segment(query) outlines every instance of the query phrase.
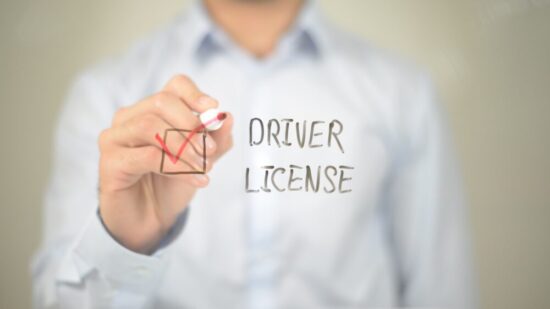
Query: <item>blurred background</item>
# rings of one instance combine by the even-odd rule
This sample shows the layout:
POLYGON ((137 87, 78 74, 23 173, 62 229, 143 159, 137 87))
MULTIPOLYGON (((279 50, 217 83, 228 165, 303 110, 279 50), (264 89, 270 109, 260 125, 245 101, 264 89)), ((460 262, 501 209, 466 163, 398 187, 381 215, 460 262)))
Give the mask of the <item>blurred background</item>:
MULTIPOLYGON (((448 112, 461 162, 469 200, 482 308, 550 308, 550 139, 547 135, 550 131, 550 0, 320 0, 319 5, 334 22, 382 47, 393 51, 429 69, 437 83, 448 112)), ((39 244, 41 225, 41 200, 50 169, 52 131, 68 85, 77 73, 107 57, 122 53, 141 37, 165 24, 188 7, 191 1, 175 0, 146 1, 142 0, 20 0, 14 1, 0 0, 0 251, 0 308, 30 308, 31 282, 29 272, 29 259, 39 244)))

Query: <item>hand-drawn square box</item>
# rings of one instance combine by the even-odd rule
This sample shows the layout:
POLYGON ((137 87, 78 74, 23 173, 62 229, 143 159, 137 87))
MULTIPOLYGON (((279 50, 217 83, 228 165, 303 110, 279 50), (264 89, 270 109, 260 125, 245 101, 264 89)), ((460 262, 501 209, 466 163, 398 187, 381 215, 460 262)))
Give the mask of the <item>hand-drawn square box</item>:
MULTIPOLYGON (((178 160, 174 165, 171 161, 170 158, 164 158, 169 155, 167 155, 165 150, 163 149, 160 167, 160 173, 163 174, 173 175, 180 174, 205 174, 206 170, 206 150, 205 146, 206 134, 206 130, 197 131, 171 128, 165 130, 163 139, 165 145, 168 145, 169 143, 168 139, 170 135, 175 134, 181 134, 187 142, 194 135, 200 135, 202 139, 202 145, 201 154, 202 160, 200 169, 197 169, 188 163, 181 160, 178 160), (167 168, 164 164, 170 164, 175 166, 171 168, 167 168)), ((193 147, 189 142, 187 147, 193 147)), ((176 153, 172 152, 175 157, 176 153)))

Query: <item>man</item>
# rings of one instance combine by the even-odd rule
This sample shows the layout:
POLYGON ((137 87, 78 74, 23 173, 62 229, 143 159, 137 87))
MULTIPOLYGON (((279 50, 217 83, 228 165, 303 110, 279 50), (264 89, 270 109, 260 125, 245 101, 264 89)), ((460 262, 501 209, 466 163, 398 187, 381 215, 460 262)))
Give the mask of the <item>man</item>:
POLYGON ((119 60, 89 71, 76 80, 63 112, 57 134, 54 174, 46 198, 44 245, 33 266, 35 305, 41 307, 56 305, 61 307, 296 308, 431 307, 470 307, 474 304, 464 210, 457 172, 431 84, 424 74, 328 24, 317 12, 312 3, 295 0, 246 1, 228 0, 205 0, 172 25, 148 39, 119 60), (215 107, 227 113, 220 130, 206 132, 197 115, 215 107), (200 173, 180 174, 183 170, 200 173))

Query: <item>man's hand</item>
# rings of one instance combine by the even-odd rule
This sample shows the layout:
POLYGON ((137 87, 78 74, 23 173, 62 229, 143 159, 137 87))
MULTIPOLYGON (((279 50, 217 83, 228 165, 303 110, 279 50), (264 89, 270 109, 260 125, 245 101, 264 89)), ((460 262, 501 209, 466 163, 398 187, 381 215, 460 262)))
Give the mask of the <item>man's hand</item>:
MULTIPOLYGON (((199 119, 193 112, 202 112, 218 106, 218 102, 201 92, 188 77, 177 75, 161 91, 129 107, 120 109, 115 115, 111 127, 102 132, 99 139, 100 155, 100 213, 109 232, 128 249, 145 254, 152 252, 162 238, 172 226, 177 218, 188 205, 197 189, 206 186, 209 181, 207 174, 192 174, 170 175, 159 174, 159 166, 163 150, 155 138, 156 133, 162 134, 167 128, 195 128, 201 125, 199 119)), ((229 150, 232 145, 231 129, 233 121, 232 116, 228 113, 222 127, 217 131, 208 133, 206 140, 206 171, 210 170, 214 161, 229 150)), ((202 136, 198 135, 191 139, 181 156, 180 160, 194 167, 202 166, 202 136)), ((181 136, 170 142, 180 146, 185 137, 181 136)))

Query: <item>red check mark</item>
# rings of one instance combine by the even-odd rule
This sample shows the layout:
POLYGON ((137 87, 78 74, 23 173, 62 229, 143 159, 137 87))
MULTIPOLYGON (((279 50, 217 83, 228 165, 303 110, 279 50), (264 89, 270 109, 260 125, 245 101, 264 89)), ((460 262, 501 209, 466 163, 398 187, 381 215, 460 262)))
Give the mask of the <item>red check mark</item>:
POLYGON ((226 113, 218 113, 215 118, 209 120, 192 130, 187 138, 183 142, 175 155, 173 155, 166 145, 165 143, 158 133, 154 136, 159 143, 161 147, 168 157, 173 164, 176 164, 180 158, 184 150, 191 139, 195 134, 209 125, 217 121, 222 121, 227 117, 226 113))

